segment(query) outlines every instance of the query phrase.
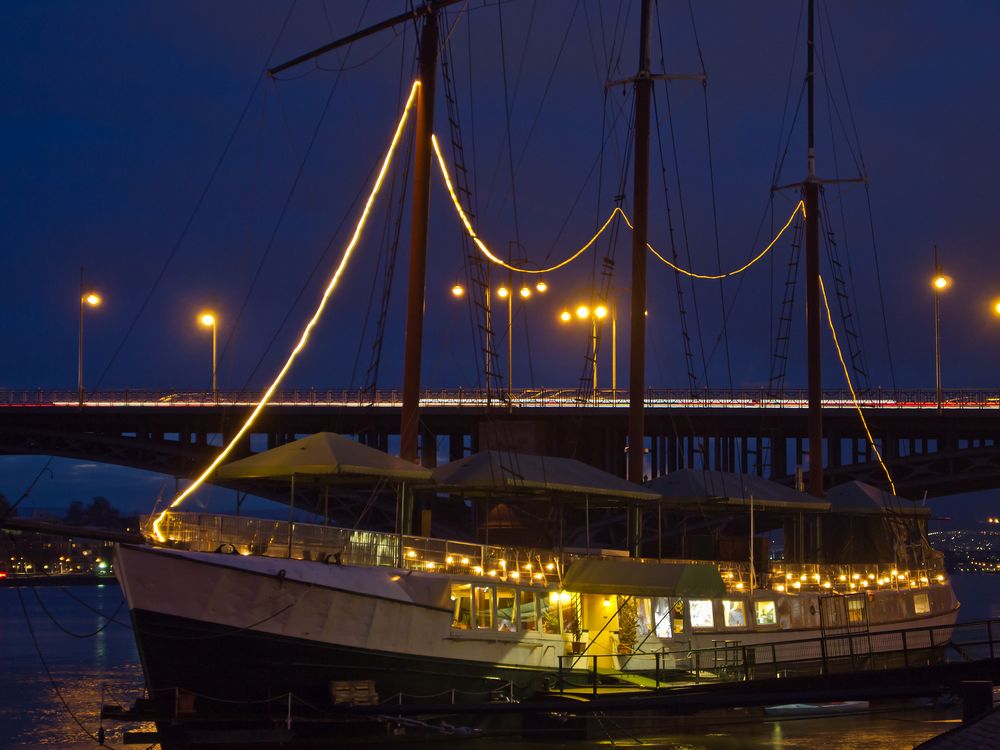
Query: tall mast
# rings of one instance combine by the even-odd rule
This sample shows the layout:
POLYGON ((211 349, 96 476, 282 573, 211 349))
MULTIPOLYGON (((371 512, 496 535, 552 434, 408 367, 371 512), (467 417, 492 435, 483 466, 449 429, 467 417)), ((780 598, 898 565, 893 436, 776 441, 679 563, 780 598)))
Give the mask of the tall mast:
POLYGON ((807 74, 808 131, 807 174, 804 184, 804 193, 806 213, 806 294, 808 389, 809 493, 817 497, 824 497, 821 363, 819 263, 819 183, 815 168, 814 129, 814 22, 815 0, 808 1, 807 74))
POLYGON ((419 55, 420 85, 417 96, 417 119, 416 124, 410 248, 403 383, 403 397, 400 438, 400 457, 415 462, 418 458, 418 416, 425 294, 431 143, 438 41, 437 16, 436 10, 426 16, 421 34, 419 55))
POLYGON ((647 243, 648 227, 648 194, 651 78, 650 69, 651 0, 642 0, 640 33, 639 70, 635 80, 635 128, 633 202, 632 269, 629 400, 627 477, 633 482, 641 483, 643 479, 644 455, 645 328, 647 243))

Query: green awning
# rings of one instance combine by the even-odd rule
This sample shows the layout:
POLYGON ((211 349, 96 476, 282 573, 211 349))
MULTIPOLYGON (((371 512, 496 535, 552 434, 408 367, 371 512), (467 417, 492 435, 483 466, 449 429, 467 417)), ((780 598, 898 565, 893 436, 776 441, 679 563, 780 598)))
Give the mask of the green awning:
POLYGON ((711 563, 683 562, 655 562, 587 558, 577 560, 570 564, 562 580, 564 590, 577 593, 634 595, 642 596, 722 597, 726 589, 719 570, 711 563))

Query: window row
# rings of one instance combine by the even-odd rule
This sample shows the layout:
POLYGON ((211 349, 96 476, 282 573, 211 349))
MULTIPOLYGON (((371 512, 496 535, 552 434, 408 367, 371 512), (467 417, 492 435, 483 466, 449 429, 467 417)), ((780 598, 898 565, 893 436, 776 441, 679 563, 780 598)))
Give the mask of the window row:
POLYGON ((495 630, 501 632, 537 632, 554 634, 579 632, 581 619, 579 595, 560 592, 533 591, 467 583, 456 583, 451 586, 452 616, 452 628, 459 629, 495 630))

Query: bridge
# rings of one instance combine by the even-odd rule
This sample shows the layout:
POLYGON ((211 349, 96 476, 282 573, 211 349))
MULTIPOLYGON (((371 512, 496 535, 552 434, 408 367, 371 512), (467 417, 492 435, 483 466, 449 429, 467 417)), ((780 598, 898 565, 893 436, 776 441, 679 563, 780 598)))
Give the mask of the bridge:
MULTIPOLYGON (((155 471, 181 478, 194 475, 232 438, 263 393, 259 391, 190 392, 133 390, 87 392, 81 400, 77 391, 0 390, 0 453, 54 455, 155 471)), ((420 461, 429 467, 488 447, 574 457, 622 476, 626 473, 628 392, 607 390, 582 395, 575 389, 520 389, 506 395, 464 388, 422 391, 420 399, 420 461)), ((788 483, 794 482, 798 467, 808 472, 809 454, 806 393, 786 390, 777 395, 765 389, 705 390, 651 389, 646 393, 645 467, 652 476, 687 467, 746 472, 788 483)), ((860 405, 901 495, 914 498, 1000 487, 1000 391, 945 390, 939 411, 934 390, 874 390, 861 395, 860 405)), ((395 390, 367 391, 309 388, 278 392, 237 449, 236 457, 286 443, 299 436, 325 430, 358 436, 362 442, 390 452, 398 451, 401 393, 395 390)), ((885 475, 873 456, 850 393, 830 391, 824 394, 824 458, 827 486, 854 479, 885 487, 885 475)))

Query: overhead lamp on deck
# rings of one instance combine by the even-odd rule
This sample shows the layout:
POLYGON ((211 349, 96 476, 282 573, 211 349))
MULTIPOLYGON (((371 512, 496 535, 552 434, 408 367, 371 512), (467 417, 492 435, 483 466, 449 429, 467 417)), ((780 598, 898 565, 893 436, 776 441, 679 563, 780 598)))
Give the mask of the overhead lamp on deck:
POLYGON ((506 299, 510 293, 509 289, 505 286, 500 286, 497 290, 497 296, 502 299, 506 299))
POLYGON ((590 310, 588 306, 584 305, 581 305, 576 308, 576 314, 579 319, 586 319, 590 314, 590 310))
POLYGON ((564 323, 569 322, 572 318, 571 313, 567 310, 563 310, 560 314, 559 319, 564 323))
POLYGON ((464 296, 465 291, 464 287, 460 284, 456 283, 451 289, 452 295, 457 298, 464 296))
POLYGON ((524 286, 520 288, 519 293, 522 298, 526 299, 530 297, 532 293, 532 291, 528 286, 524 286))
POLYGON ((535 288, 538 293, 544 293, 547 291, 548 287, 546 282, 540 280, 535 284, 535 288))

